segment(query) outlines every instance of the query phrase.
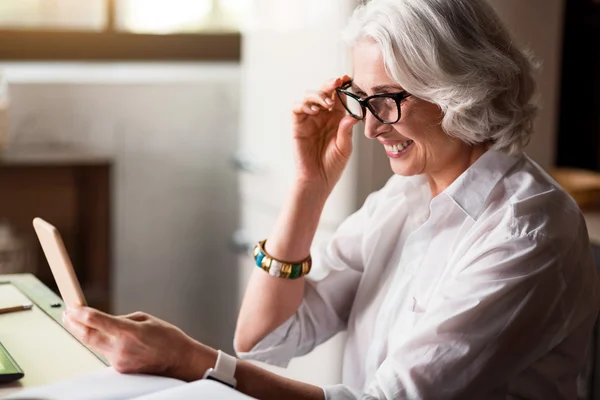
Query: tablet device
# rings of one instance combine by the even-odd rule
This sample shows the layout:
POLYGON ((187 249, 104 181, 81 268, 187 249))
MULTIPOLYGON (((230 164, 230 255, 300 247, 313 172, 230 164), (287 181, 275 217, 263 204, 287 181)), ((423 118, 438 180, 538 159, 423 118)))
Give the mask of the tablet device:
POLYGON ((33 219, 33 225, 51 270, 63 300, 67 306, 88 306, 86 301, 60 234, 54 226, 40 218, 33 219))
POLYGON ((0 383, 6 383, 15 381, 20 379, 24 377, 24 372, 18 365, 1 343, 0 344, 0 383))

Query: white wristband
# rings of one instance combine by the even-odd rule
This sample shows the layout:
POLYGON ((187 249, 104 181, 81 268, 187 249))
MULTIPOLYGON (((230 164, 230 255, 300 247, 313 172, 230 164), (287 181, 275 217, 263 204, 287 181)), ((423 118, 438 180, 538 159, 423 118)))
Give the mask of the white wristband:
POLYGON ((204 375, 203 379, 210 379, 218 381, 234 388, 236 387, 237 383, 235 376, 235 371, 237 362, 236 358, 225 353, 218 349, 218 354, 216 364, 214 368, 208 369, 204 375))

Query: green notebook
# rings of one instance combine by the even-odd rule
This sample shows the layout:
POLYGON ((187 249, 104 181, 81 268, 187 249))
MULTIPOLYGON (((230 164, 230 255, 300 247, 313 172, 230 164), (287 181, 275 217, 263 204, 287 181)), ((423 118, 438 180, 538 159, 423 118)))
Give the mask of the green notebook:
POLYGON ((5 383, 15 381, 20 379, 24 377, 24 373, 2 344, 0 342, 0 383, 5 383))

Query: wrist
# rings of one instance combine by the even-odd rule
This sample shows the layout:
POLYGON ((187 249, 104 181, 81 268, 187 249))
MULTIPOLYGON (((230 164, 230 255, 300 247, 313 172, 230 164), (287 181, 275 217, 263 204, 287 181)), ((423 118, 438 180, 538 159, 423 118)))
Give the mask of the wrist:
POLYGON ((192 340, 188 349, 185 353, 181 355, 179 364, 175 369, 173 376, 178 379, 188 382, 199 380, 204 376, 206 370, 215 366, 217 358, 217 351, 196 341, 192 340))
POLYGON ((297 198, 299 197, 304 201, 309 201, 315 205, 324 205, 326 201, 333 189, 328 186, 325 182, 321 182, 315 179, 308 180, 297 177, 292 187, 292 195, 297 198))

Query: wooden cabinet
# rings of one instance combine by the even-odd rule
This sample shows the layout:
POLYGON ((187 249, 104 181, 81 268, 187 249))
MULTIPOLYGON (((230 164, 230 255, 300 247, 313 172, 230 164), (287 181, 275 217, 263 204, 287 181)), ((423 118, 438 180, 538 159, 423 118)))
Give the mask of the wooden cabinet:
POLYGON ((32 261, 26 264, 29 271, 12 271, 33 273, 46 285, 56 291, 56 285, 32 227, 33 217, 40 217, 54 224, 60 230, 90 306, 110 312, 110 228, 111 162, 110 158, 80 149, 63 147, 29 147, 0 150, 0 219, 23 245, 19 247, 32 261))

